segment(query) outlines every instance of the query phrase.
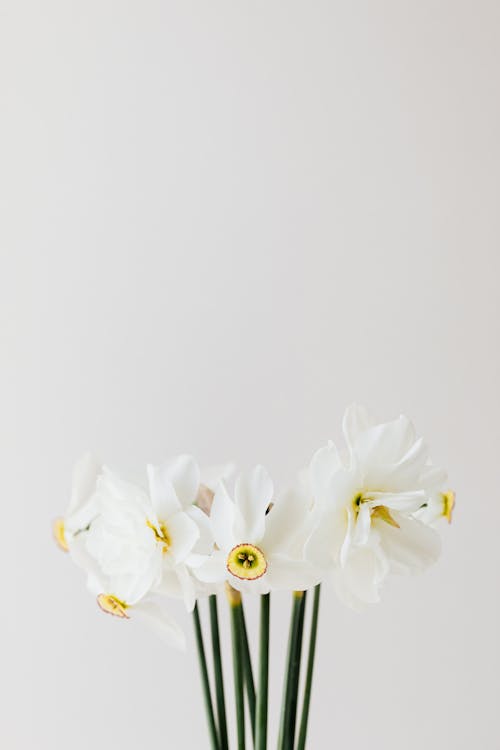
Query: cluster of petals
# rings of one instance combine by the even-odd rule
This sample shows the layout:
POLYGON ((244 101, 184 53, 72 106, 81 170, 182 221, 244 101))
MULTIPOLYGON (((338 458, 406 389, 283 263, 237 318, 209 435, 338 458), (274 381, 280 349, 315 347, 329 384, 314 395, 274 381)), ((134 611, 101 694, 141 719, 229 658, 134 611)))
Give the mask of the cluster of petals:
POLYGON ((379 600, 381 584, 390 573, 418 573, 438 558, 441 540, 433 526, 442 516, 450 520, 454 502, 453 493, 443 491, 444 473, 430 463, 426 446, 405 416, 384 424, 374 424, 361 406, 348 407, 343 424, 347 450, 343 457, 331 442, 318 451, 295 485, 283 493, 276 493, 271 478, 261 465, 236 477, 230 464, 202 473, 193 457, 182 455, 159 466, 147 466, 147 482, 144 488, 125 481, 87 454, 75 467, 71 499, 65 518, 55 523, 56 539, 87 575, 87 585, 104 611, 123 619, 134 618, 146 620, 170 645, 184 646, 184 633, 165 607, 166 597, 182 599, 190 612, 199 598, 217 592, 226 584, 244 593, 264 594, 277 590, 304 590, 330 578, 341 600, 356 608, 379 600))

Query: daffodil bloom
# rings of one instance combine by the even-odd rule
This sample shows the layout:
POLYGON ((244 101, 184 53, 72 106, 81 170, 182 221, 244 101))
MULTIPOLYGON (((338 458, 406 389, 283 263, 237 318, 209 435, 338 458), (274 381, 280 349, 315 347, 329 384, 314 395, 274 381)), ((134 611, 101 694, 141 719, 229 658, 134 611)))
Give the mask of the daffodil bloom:
POLYGON ((310 465, 310 484, 315 503, 316 527, 306 546, 306 558, 323 569, 330 569, 337 592, 342 599, 353 606, 378 601, 380 585, 390 572, 413 573, 424 569, 438 558, 440 551, 440 538, 434 530, 417 518, 419 512, 438 490, 445 478, 444 473, 429 463, 427 449, 422 439, 417 437, 410 421, 404 416, 386 424, 374 424, 362 408, 355 405, 346 410, 343 427, 349 453, 348 460, 343 462, 332 442, 316 453, 310 465))
POLYGON ((232 587, 240 591, 261 594, 276 590, 302 590, 318 582, 319 574, 302 556, 310 510, 298 494, 275 499, 272 480, 262 466, 258 466, 249 473, 240 475, 235 482, 234 499, 229 495, 224 482, 219 483, 211 508, 210 521, 216 547, 211 556, 194 567, 195 574, 201 581, 209 583, 229 582, 232 587))
POLYGON ((187 608, 191 610, 202 586, 192 575, 187 565, 191 554, 207 555, 214 546, 207 516, 193 504, 198 495, 200 483, 199 470, 193 459, 187 456, 181 456, 158 467, 148 466, 149 495, 145 490, 121 479, 105 467, 98 477, 92 498, 93 518, 85 533, 73 537, 69 546, 75 561, 87 572, 89 589, 96 595, 98 604, 102 610, 121 619, 137 618, 148 620, 164 639, 176 645, 181 643, 179 627, 163 612, 154 599, 163 594, 184 598, 187 608))
MULTIPOLYGON (((190 456, 180 456, 159 466, 148 466, 149 492, 120 478, 87 454, 77 464, 74 471, 71 498, 67 514, 54 524, 54 535, 59 546, 70 553, 75 562, 87 573, 88 588, 95 594, 101 610, 122 619, 129 619, 131 612, 154 623, 161 614, 153 598, 166 595, 183 598, 189 612, 193 609, 197 597, 212 591, 192 575, 190 563, 196 564, 208 557, 213 549, 213 536, 207 514, 195 505, 203 493, 210 493, 218 478, 233 471, 230 465, 207 471, 201 484, 199 468, 190 456)), ((165 624, 157 621, 156 629, 179 644, 179 632, 167 617, 165 624)))
POLYGON ((83 540, 85 551, 97 564, 99 569, 109 580, 110 590, 116 592, 119 600, 136 601, 150 591, 184 598, 188 610, 192 610, 200 587, 191 574, 189 566, 191 556, 208 555, 214 546, 207 515, 194 505, 200 486, 199 468, 190 456, 180 456, 159 466, 148 466, 149 492, 122 480, 108 469, 103 470, 97 481, 94 503, 97 513, 83 540))

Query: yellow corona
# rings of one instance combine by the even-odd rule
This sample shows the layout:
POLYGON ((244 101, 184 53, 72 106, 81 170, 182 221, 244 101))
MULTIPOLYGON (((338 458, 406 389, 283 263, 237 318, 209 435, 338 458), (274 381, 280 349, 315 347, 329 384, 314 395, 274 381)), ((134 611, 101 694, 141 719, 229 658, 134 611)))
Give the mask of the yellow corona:
POLYGON ((107 613, 122 619, 129 619, 129 616, 126 611, 128 609, 128 605, 113 595, 101 593, 97 597, 97 603, 102 610, 107 613))
POLYGON ((257 546, 247 543, 235 546, 230 552, 227 559, 227 570, 234 576, 243 580, 255 580, 263 576, 267 569, 267 562, 263 552, 257 546))

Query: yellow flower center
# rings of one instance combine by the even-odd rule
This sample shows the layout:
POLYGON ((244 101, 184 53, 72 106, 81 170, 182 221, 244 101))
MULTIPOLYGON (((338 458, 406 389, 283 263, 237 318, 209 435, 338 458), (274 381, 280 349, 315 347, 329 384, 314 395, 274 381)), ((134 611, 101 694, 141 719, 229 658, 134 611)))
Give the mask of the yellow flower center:
POLYGON ((377 506, 372 509, 371 514, 371 518, 377 518, 392 526, 396 528, 400 528, 399 524, 396 521, 392 516, 389 510, 386 506, 377 506))
POLYGON ((66 537, 65 530, 65 526, 63 518, 59 518, 54 521, 53 528, 53 535, 56 542, 60 549, 66 552, 70 551, 69 550, 69 546, 66 537))
POLYGON ((452 490, 442 493, 443 503, 443 516, 447 519, 448 523, 451 523, 456 500, 455 499, 455 494, 452 490))
POLYGON ((171 539, 166 526, 163 522, 160 522, 157 527, 148 520, 147 525, 153 532, 157 542, 163 545, 162 551, 165 555, 169 550, 172 544, 171 539))
POLYGON ((106 594, 102 593, 97 596, 97 602, 100 608, 105 612, 122 619, 130 619, 126 612, 128 606, 125 602, 110 594, 106 594))
MULTIPOLYGON (((389 509, 385 506, 382 505, 371 508, 370 514, 372 519, 379 519, 396 528, 400 528, 400 526, 392 516, 389 509)), ((357 518, 361 504, 370 499, 369 497, 365 498, 360 492, 352 501, 355 517, 357 518)))
POLYGON ((255 580, 263 576, 267 569, 267 562, 263 552, 257 547, 251 544, 246 543, 235 546, 230 552, 228 556, 226 565, 229 572, 234 576, 243 580, 255 580))

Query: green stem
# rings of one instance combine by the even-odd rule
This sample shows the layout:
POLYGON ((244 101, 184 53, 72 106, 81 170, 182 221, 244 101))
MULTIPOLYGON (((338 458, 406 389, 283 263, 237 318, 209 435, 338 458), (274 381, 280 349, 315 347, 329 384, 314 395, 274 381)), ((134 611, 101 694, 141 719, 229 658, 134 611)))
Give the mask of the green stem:
POLYGON ((309 713, 314 665, 317 634, 320 593, 321 587, 319 583, 315 588, 314 593, 313 608, 311 624, 309 647, 308 660, 301 721, 297 750, 305 750, 309 713))
POLYGON ((201 626, 198 607, 196 603, 193 613, 195 631, 202 685, 204 697, 206 713, 212 750, 220 750, 218 740, 213 708, 210 685, 201 626))
POLYGON ((241 612, 241 595, 232 589, 228 594, 231 612, 232 645, 233 657, 234 680, 237 732, 237 746, 238 750, 245 750, 245 720, 244 697, 244 676, 242 640, 243 642, 241 612))
POLYGON ((220 750, 228 750, 228 739, 226 715, 224 687, 223 673, 220 642, 217 603, 217 598, 215 594, 209 597, 210 619, 212 640, 217 709, 220 750))
POLYGON ((268 693, 269 657, 270 611, 270 594, 261 595, 260 632, 259 671, 258 697, 256 723, 256 733, 255 750, 267 750, 268 693))
POLYGON ((306 598, 306 592, 296 591, 293 594, 293 603, 289 637, 287 661, 287 672, 284 689, 279 739, 279 750, 293 750, 295 734, 296 717, 301 656, 304 617, 306 598))
POLYGON ((252 735, 255 745, 256 719, 256 695, 251 658, 244 611, 243 602, 241 602, 240 609, 241 626, 242 650, 244 674, 251 724, 252 735))

